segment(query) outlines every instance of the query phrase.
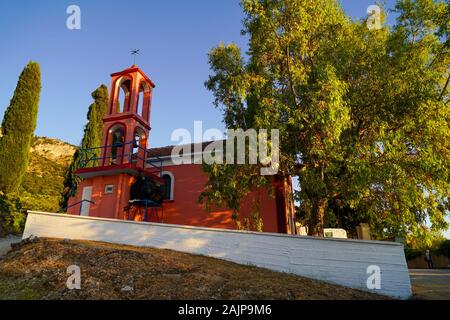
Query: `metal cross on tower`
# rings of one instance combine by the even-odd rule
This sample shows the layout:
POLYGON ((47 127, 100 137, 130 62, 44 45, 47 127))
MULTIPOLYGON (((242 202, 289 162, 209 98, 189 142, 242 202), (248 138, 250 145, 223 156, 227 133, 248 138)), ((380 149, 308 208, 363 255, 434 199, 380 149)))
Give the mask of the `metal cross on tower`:
POLYGON ((140 54, 140 49, 132 49, 131 51, 131 55, 132 54, 134 58, 133 59, 133 64, 135 64, 136 60, 136 56, 140 54))

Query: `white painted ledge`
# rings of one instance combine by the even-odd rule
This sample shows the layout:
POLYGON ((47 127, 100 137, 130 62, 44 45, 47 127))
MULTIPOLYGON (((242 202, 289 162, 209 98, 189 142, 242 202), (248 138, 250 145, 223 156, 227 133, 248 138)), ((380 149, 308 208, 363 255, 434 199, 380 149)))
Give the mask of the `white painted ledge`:
POLYGON ((63 238, 78 240, 90 240, 167 249, 219 258, 242 264, 246 264, 299 275, 376 293, 405 299, 411 297, 411 285, 402 245, 397 243, 376 241, 366 241, 349 239, 319 238, 269 233, 263 233, 162 224, 119 220, 29 211, 23 238, 35 235, 40 237, 63 238), (381 290, 369 290, 366 285, 368 277, 367 266, 376 265, 381 268, 381 290))

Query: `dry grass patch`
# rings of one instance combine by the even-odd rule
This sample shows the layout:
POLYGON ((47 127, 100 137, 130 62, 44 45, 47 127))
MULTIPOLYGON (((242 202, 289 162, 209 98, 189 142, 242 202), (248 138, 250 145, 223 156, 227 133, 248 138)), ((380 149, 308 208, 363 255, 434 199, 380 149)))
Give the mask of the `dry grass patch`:
POLYGON ((385 297, 318 281, 250 266, 245 266, 213 258, 182 253, 173 251, 85 241, 74 241, 41 239, 37 242, 23 245, 16 248, 0 260, 0 299, 352 299, 385 299, 385 297), (82 290, 68 290, 65 285, 69 275, 65 272, 70 265, 77 265, 81 268, 82 290), (125 287, 133 289, 126 292, 125 287))

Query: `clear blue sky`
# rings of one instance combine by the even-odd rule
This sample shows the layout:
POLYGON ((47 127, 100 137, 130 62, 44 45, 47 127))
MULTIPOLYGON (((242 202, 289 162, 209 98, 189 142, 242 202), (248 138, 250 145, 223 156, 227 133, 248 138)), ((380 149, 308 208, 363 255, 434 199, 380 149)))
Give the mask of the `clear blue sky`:
MULTIPOLYGON (((170 135, 175 128, 193 129, 193 120, 202 120, 207 128, 215 127, 222 128, 221 112, 213 107, 211 94, 202 85, 209 75, 207 52, 221 42, 234 42, 246 49, 246 39, 240 35, 242 14, 238 0, 192 0, 153 1, 147 0, 125 1, 98 0, 80 1, 32 1, 0 1, 0 68, 2 75, 0 83, 0 119, 8 105, 21 71, 30 59, 40 63, 43 82, 36 135, 55 137, 77 145, 81 140, 87 109, 92 101, 90 93, 102 83, 109 85, 111 73, 124 69, 133 63, 129 49, 140 48, 141 53, 136 62, 157 85, 154 95, 151 124, 153 128, 149 144, 156 146, 171 144, 170 135), (81 7, 82 29, 69 31, 66 27, 66 9, 71 3, 81 7)), ((346 12, 355 19, 365 16, 367 7, 375 1, 341 0, 346 12)))
MULTIPOLYGON (((205 128, 216 128, 223 129, 221 112, 213 107, 211 94, 202 85, 209 75, 207 52, 221 42, 235 42, 246 51, 246 39, 240 35, 242 15, 238 0, 191 0, 152 0, 119 1, 109 0, 34 1, 16 0, 12 1, 0 1, 0 37, 1 41, 0 60, 1 79, 0 84, 0 119, 8 105, 21 71, 30 59, 40 63, 42 75, 42 88, 36 135, 54 137, 76 145, 81 141, 88 106, 92 103, 90 93, 103 83, 109 86, 110 74, 130 66, 133 61, 129 51, 134 48, 141 48, 141 54, 137 59, 137 63, 157 85, 154 95, 151 124, 153 129, 150 138, 151 147, 171 144, 170 135, 175 128, 186 128, 192 131, 194 120, 202 120, 205 128), (66 29, 66 7, 76 3, 81 9, 82 30, 71 30, 66 29)), ((375 0, 340 0, 347 14, 356 20, 364 17, 368 6, 374 4, 375 0)), ((388 0, 385 7, 392 8, 396 1, 388 0)), ((393 17, 388 15, 388 23, 392 23, 393 17)))

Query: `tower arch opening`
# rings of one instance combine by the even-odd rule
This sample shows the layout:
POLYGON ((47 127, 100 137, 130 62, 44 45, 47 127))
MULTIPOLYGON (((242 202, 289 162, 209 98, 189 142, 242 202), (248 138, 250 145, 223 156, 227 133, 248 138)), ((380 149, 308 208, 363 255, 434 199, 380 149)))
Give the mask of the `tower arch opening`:
POLYGON ((117 80, 116 91, 117 89, 117 94, 114 105, 115 104, 114 108, 116 113, 120 113, 125 112, 129 110, 131 91, 132 80, 129 76, 125 76, 117 80))
POLYGON ((110 164, 119 164, 123 163, 126 132, 126 127, 122 124, 115 124, 109 129, 108 134, 108 141, 110 141, 110 147, 109 145, 110 153, 109 157, 110 159, 110 164))
POLYGON ((147 138, 145 131, 142 128, 138 127, 136 128, 135 129, 133 139, 133 155, 138 153, 140 149, 141 150, 146 150, 147 138))
POLYGON ((149 121, 148 117, 149 113, 150 101, 151 89, 148 83, 144 81, 141 81, 139 86, 139 90, 136 113, 147 121, 149 121))
POLYGON ((140 127, 136 127, 134 131, 133 137, 132 154, 133 162, 137 163, 138 166, 143 167, 145 164, 146 159, 147 155, 147 135, 145 131, 140 127))

